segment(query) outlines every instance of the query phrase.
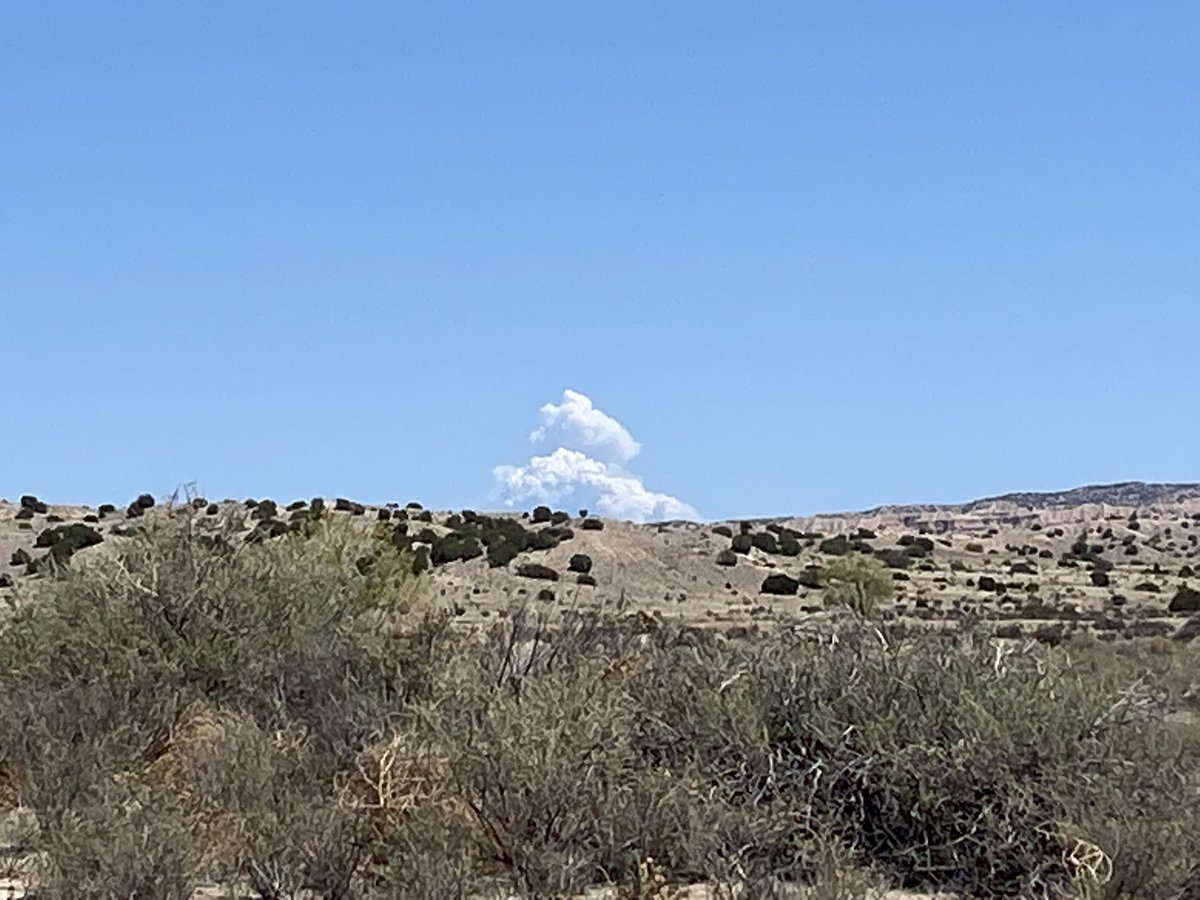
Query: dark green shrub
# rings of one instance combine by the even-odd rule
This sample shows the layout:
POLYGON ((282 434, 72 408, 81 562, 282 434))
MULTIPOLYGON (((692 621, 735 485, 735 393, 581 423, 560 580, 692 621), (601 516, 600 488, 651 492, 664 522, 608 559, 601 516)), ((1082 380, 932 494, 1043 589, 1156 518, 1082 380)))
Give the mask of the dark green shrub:
POLYGON ((823 570, 819 567, 813 566, 809 566, 802 570, 798 573, 797 579, 802 586, 812 589, 818 589, 822 587, 821 576, 823 570))
POLYGON ((551 516, 550 521, 552 525, 559 526, 570 521, 570 516, 564 511, 554 511, 551 516))
POLYGON ((301 508, 290 512, 288 519, 288 527, 295 534, 305 537, 309 537, 317 531, 320 518, 312 509, 305 509, 301 508))
POLYGON ((596 586, 596 580, 594 576, 584 573, 586 574, 579 574, 576 579, 576 584, 587 586, 596 586))
POLYGON ((94 529, 85 524, 74 523, 64 526, 60 526, 54 530, 58 534, 52 545, 55 548, 64 548, 70 553, 101 543, 104 539, 102 535, 94 529))
POLYGON ((845 536, 839 535, 821 541, 818 548, 821 553, 832 556, 841 556, 850 552, 851 548, 849 540, 845 536))
POLYGON ((552 549, 558 546, 561 540, 559 536, 550 529, 541 529, 530 533, 527 548, 536 551, 542 551, 552 549))
POLYGON ((778 552, 782 555, 792 557, 798 556, 802 548, 798 539, 789 533, 785 533, 779 542, 779 548, 778 552))
POLYGON ((245 537, 245 541, 251 544, 259 543, 292 533, 294 529, 289 524, 276 519, 267 519, 259 522, 245 537))
POLYGON ((1190 612, 1200 612, 1200 590, 1193 589, 1187 585, 1181 585, 1168 605, 1168 610, 1173 613, 1190 612))
POLYGON ((510 562, 521 552, 515 545, 506 543, 489 546, 487 552, 487 560, 490 566, 494 568, 506 566, 510 562))
POLYGON ((531 522, 534 524, 546 523, 551 521, 552 515, 550 508, 544 505, 538 505, 532 510, 531 517, 531 522))
POLYGON ((719 552, 715 559, 716 564, 720 566, 729 567, 735 566, 737 562, 737 554, 731 549, 726 549, 719 552))
POLYGON ((783 573, 773 573, 764 579, 760 588, 761 593, 777 595, 795 595, 798 591, 800 584, 798 580, 783 573))
POLYGON ((475 516, 469 523, 464 518, 463 533, 475 534, 487 549, 487 558, 490 566, 495 567, 505 566, 514 558, 530 546, 530 534, 519 521, 504 517, 475 516))
POLYGON ((724 525, 718 525, 711 529, 712 533, 729 538, 733 537, 732 529, 728 526, 724 525))
POLYGON ((559 577, 558 572, 553 568, 537 563, 527 563, 519 565, 516 569, 516 573, 523 577, 534 579, 557 581, 559 577))
POLYGON ((575 554, 570 558, 568 567, 570 571, 585 574, 590 572, 592 568, 592 561, 591 557, 585 554, 575 554))
POLYGON ((432 541, 430 560, 433 565, 441 565, 455 561, 466 561, 481 556, 484 552, 479 542, 474 536, 451 533, 432 541))
POLYGON ((763 531, 753 535, 751 544, 764 552, 771 554, 777 554, 779 551, 779 544, 775 535, 768 531, 763 531))
POLYGON ((22 495, 19 500, 20 509, 31 513, 44 514, 48 512, 48 506, 42 501, 34 495, 22 495))
POLYGON ((890 568, 900 570, 908 569, 910 567, 912 558, 904 549, 894 548, 888 548, 877 550, 874 555, 878 559, 885 565, 890 568))
POLYGON ((581 528, 586 531, 598 531, 603 530, 604 526, 603 520, 596 518, 584 518, 581 523, 581 528))
POLYGON ((251 519, 262 520, 274 519, 278 513, 278 507, 274 500, 264 500, 259 502, 255 505, 251 514, 251 519))
POLYGON ((102 542, 103 536, 86 524, 73 523, 68 525, 47 529, 40 533, 35 541, 35 547, 48 548, 49 552, 40 558, 27 562, 26 569, 27 574, 46 573, 66 565, 75 552, 102 542))
POLYGON ((299 530, 291 523, 286 523, 277 519, 263 519, 257 523, 253 529, 246 535, 245 540, 249 543, 259 543, 293 533, 299 530))

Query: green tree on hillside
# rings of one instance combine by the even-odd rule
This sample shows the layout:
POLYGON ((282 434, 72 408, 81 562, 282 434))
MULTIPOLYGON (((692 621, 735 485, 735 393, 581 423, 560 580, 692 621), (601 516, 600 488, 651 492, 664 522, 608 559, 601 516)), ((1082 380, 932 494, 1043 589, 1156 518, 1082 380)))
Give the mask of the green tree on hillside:
POLYGON ((824 568, 821 579, 825 584, 825 596, 828 603, 847 607, 864 616, 870 615, 879 604, 891 598, 894 592, 894 579, 886 567, 874 558, 863 554, 852 554, 835 559, 824 568))

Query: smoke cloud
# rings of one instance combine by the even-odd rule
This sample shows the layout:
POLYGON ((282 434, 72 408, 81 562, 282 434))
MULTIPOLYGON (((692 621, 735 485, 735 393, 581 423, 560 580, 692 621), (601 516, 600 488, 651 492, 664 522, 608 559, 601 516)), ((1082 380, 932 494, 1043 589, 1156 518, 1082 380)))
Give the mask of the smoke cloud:
POLYGON ((697 511, 689 504, 668 494, 648 490, 640 477, 628 470, 625 465, 640 453, 641 446, 618 420, 597 408, 588 396, 569 389, 564 391, 560 404, 548 403, 540 409, 540 424, 530 435, 531 444, 540 445, 558 444, 557 448, 545 455, 535 455, 523 466, 499 465, 493 469, 493 476, 504 504, 531 503, 558 504, 570 500, 593 506, 603 515, 637 521, 698 518, 697 511))

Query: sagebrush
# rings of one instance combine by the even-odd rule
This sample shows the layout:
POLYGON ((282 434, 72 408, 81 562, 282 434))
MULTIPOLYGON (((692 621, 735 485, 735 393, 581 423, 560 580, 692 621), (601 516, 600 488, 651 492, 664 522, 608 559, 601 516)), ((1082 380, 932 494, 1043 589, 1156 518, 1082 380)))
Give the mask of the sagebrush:
POLYGON ((824 886, 824 896, 862 896, 870 885, 953 890, 970 897, 1168 897, 1180 890, 1200 855, 1195 729, 1162 716, 1161 697, 1127 689, 1141 673, 1051 651, 1006 648, 970 630, 892 640, 870 627, 816 640, 785 634, 732 642, 711 631, 596 613, 548 621, 520 607, 484 634, 459 629, 432 604, 408 552, 388 536, 323 516, 303 531, 247 545, 199 511, 180 510, 103 556, 47 580, 38 602, 8 615, 0 627, 0 775, 10 799, 36 814, 44 896, 187 896, 200 883, 239 884, 264 897, 293 897, 306 890, 327 898, 490 896, 499 890, 552 898, 604 883, 636 897, 697 882, 769 896, 824 886))

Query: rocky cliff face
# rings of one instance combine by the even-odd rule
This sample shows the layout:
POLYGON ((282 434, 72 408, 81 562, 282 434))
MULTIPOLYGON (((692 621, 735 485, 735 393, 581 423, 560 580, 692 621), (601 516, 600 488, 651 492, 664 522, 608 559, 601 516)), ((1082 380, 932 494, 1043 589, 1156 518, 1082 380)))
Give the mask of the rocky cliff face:
POLYGON ((831 532, 841 529, 890 525, 937 534, 960 533, 985 533, 992 529, 1027 528, 1036 524, 1065 526, 1076 523, 1128 517, 1132 514, 1180 513, 1189 515, 1200 511, 1200 484, 1152 484, 1140 482, 1086 486, 1059 492, 1018 492, 957 504, 940 505, 928 504, 882 506, 866 511, 818 515, 784 520, 804 529, 831 532))

